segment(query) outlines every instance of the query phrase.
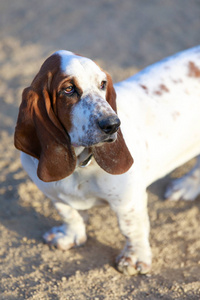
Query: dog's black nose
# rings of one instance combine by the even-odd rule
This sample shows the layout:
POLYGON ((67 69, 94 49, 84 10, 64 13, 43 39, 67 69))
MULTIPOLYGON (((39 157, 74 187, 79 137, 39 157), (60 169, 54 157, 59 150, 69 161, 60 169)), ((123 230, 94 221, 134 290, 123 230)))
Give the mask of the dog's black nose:
POLYGON ((97 122, 99 123, 98 124, 102 131, 103 131, 107 134, 112 134, 116 132, 118 130, 121 123, 118 117, 116 116, 109 116, 105 118, 103 118, 97 122))

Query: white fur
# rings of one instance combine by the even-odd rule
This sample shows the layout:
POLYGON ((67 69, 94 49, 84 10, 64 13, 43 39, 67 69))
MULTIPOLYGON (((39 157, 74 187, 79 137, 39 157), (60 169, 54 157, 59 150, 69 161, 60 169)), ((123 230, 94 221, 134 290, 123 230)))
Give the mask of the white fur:
POLYGON ((105 94, 105 92, 99 90, 100 85, 102 80, 106 80, 106 74, 102 71, 100 69, 94 62, 87 58, 79 56, 76 55, 71 52, 63 50, 61 50, 54 53, 60 55, 61 59, 61 68, 62 72, 69 76, 75 77, 78 80, 79 84, 83 89, 84 93, 92 92, 96 91, 98 93, 102 92, 101 93, 105 94))
MULTIPOLYGON (((94 160, 88 167, 82 168, 78 166, 72 175, 60 181, 49 183, 45 183, 38 179, 36 172, 38 161, 22 152, 22 164, 29 175, 39 188, 53 201, 63 217, 66 224, 64 228, 56 229, 43 236, 47 242, 68 249, 70 244, 78 244, 86 240, 84 223, 77 211, 87 209, 106 200, 117 214, 121 230, 128 240, 124 250, 117 260, 119 270, 127 274, 146 273, 151 265, 151 250, 149 244, 149 224, 146 206, 147 202, 146 187, 154 181, 168 173, 177 167, 200 153, 200 78, 192 75, 189 67, 191 62, 194 62, 196 67, 200 69, 200 47, 196 47, 165 60, 150 67, 130 78, 115 85, 117 96, 118 114, 121 121, 121 127, 125 140, 134 159, 134 163, 129 171, 121 175, 110 175, 101 169, 94 160), (70 227, 69 231, 66 226, 70 227)), ((66 56, 64 52, 58 52, 62 57, 62 70, 78 78, 80 86, 86 91, 84 101, 87 101, 88 90, 93 94, 98 93, 98 97, 94 97, 92 104, 100 97, 103 104, 106 97, 97 90, 97 83, 104 78, 104 74, 91 60, 79 57, 72 54, 66 56)), ((198 166, 182 179, 177 180, 168 190, 166 195, 175 200, 185 196, 188 200, 196 198, 200 191, 199 182, 200 178, 199 162, 198 166)), ((82 126, 84 123, 82 113, 84 104, 76 107, 73 112, 73 127, 70 135, 75 145, 79 141, 79 147, 84 138, 88 144, 87 138, 83 132, 79 133, 76 124, 79 120, 82 126)), ((88 117, 93 113, 94 107, 84 116, 88 117)), ((93 128, 94 135, 98 132, 93 128)), ((90 131, 89 126, 87 122, 87 130, 90 131)), ((110 108, 106 107, 106 113, 110 108)))

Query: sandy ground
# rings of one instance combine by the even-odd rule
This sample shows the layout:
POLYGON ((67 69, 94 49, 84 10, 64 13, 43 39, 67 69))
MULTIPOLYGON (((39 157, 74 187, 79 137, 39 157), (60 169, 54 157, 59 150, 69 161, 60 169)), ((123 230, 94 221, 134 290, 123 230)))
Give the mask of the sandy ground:
POLYGON ((176 203, 164 201, 162 196, 165 187, 172 177, 176 177, 187 171, 193 161, 153 185, 149 189, 149 211, 151 223, 151 234, 150 238, 153 252, 153 267, 151 273, 146 276, 127 277, 117 272, 114 263, 115 257, 123 246, 124 240, 118 229, 116 218, 109 207, 95 208, 88 212, 88 241, 85 246, 65 252, 50 248, 42 242, 42 234, 51 227, 62 222, 50 202, 40 193, 21 168, 18 151, 13 148, 13 135, 22 89, 28 85, 38 70, 44 58, 49 54, 59 49, 68 49, 95 59, 112 74, 115 81, 125 78, 136 70, 178 51, 199 44, 200 20, 200 5, 198 0, 167 0, 163 1, 121 0, 96 1, 92 0, 57 0, 38 0, 26 1, 0 0, 0 7, 0 169, 0 300, 42 299, 62 300, 71 299, 124 299, 200 299, 200 197, 193 202, 180 202, 176 203))

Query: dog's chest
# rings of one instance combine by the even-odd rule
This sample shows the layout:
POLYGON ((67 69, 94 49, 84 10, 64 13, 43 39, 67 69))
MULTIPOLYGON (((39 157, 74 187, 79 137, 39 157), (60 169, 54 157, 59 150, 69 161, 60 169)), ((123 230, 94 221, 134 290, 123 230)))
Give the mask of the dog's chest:
POLYGON ((108 175, 102 170, 93 162, 90 166, 83 168, 79 168, 75 170, 73 174, 57 183, 57 194, 59 199, 67 203, 73 207, 77 209, 88 209, 94 206, 110 200, 113 197, 117 197, 120 193, 120 189, 119 184, 117 187, 113 179, 113 175, 108 175))

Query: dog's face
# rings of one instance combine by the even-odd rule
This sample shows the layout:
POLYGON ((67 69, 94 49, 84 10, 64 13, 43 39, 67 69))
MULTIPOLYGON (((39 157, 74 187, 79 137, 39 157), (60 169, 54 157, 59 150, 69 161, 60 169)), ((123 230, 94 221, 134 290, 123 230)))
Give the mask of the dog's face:
POLYGON ((117 139, 117 129, 119 128, 120 122, 115 112, 106 99, 107 90, 112 87, 107 74, 100 69, 92 60, 79 56, 75 55, 70 52, 64 51, 60 51, 56 53, 61 57, 61 73, 65 76, 61 83, 57 92, 57 114, 59 119, 65 128, 68 128, 68 132, 73 146, 82 146, 87 147, 97 145, 103 142, 111 142, 117 139), (101 126, 103 123, 106 129, 101 126))
POLYGON ((94 62, 89 59, 79 56, 67 51, 58 51, 48 58, 43 64, 30 86, 23 91, 22 102, 20 106, 17 124, 15 132, 15 146, 20 150, 39 159, 38 170, 38 177, 44 181, 56 181, 72 174, 76 166, 76 160, 75 147, 90 147, 96 161, 102 169, 111 174, 121 174, 127 171, 133 163, 133 160, 126 145, 119 127, 120 121, 117 115, 116 100, 116 95, 110 75, 100 69, 94 62))

